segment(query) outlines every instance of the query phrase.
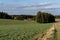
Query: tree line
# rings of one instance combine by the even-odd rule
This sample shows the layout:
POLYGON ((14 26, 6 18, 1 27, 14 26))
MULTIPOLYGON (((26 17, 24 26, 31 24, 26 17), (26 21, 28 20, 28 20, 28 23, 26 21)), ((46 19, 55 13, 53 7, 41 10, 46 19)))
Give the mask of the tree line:
POLYGON ((55 18, 60 18, 60 15, 55 15, 55 18))
POLYGON ((5 12, 0 12, 0 19, 12 19, 10 15, 9 15, 5 12))
POLYGON ((33 20, 38 22, 39 23, 46 23, 55 22, 55 16, 52 15, 52 14, 44 12, 39 11, 38 10, 37 15, 33 16, 35 15, 9 15, 5 12, 0 12, 0 19, 9 19, 20 20, 29 19, 29 18, 33 20))

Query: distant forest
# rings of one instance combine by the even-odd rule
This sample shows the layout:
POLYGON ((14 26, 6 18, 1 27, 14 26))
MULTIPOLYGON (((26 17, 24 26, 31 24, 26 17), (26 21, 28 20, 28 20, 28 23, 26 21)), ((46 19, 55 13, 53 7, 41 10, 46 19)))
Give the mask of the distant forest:
POLYGON ((51 14, 44 12, 39 12, 41 11, 37 12, 37 15, 9 15, 8 13, 4 12, 0 12, 0 19, 7 19, 20 20, 33 20, 39 22, 47 23, 50 22, 54 22, 55 20, 55 18, 60 18, 60 15, 57 15, 55 16, 51 14))
POLYGON ((55 15, 55 18, 60 18, 60 15, 55 15))

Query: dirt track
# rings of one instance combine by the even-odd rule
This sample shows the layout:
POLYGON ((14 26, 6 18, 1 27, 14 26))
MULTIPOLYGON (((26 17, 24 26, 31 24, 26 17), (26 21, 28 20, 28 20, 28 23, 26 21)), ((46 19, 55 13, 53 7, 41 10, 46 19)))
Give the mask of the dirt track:
POLYGON ((37 40, 53 40, 55 35, 54 35, 56 30, 54 25, 56 24, 54 24, 52 27, 45 32, 41 34, 36 35, 34 38, 37 40))
POLYGON ((60 40, 60 19, 55 20, 58 22, 55 24, 55 26, 57 31, 56 36, 56 40, 60 40))
POLYGON ((32 38, 35 38, 37 40, 60 40, 60 19, 56 19, 56 23, 53 24, 51 28, 41 34, 36 35, 32 38))

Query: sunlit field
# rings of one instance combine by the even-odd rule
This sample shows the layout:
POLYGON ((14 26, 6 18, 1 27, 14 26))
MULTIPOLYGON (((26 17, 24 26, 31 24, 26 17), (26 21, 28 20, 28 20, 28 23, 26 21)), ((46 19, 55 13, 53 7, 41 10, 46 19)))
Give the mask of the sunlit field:
POLYGON ((4 19, 0 19, 0 40, 29 40, 30 39, 35 35, 43 32, 52 26, 52 23, 41 24, 39 23, 26 21, 16 20, 12 20, 4 19))

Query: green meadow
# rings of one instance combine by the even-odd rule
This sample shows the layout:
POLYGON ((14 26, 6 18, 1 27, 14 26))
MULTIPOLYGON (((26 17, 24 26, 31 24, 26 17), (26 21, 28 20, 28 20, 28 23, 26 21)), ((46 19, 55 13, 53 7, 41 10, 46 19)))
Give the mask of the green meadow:
POLYGON ((48 29, 52 26, 52 23, 41 24, 39 23, 27 21, 16 20, 12 20, 8 19, 10 20, 6 19, 0 19, 0 40, 27 40, 31 39, 34 35, 41 33, 48 29))

